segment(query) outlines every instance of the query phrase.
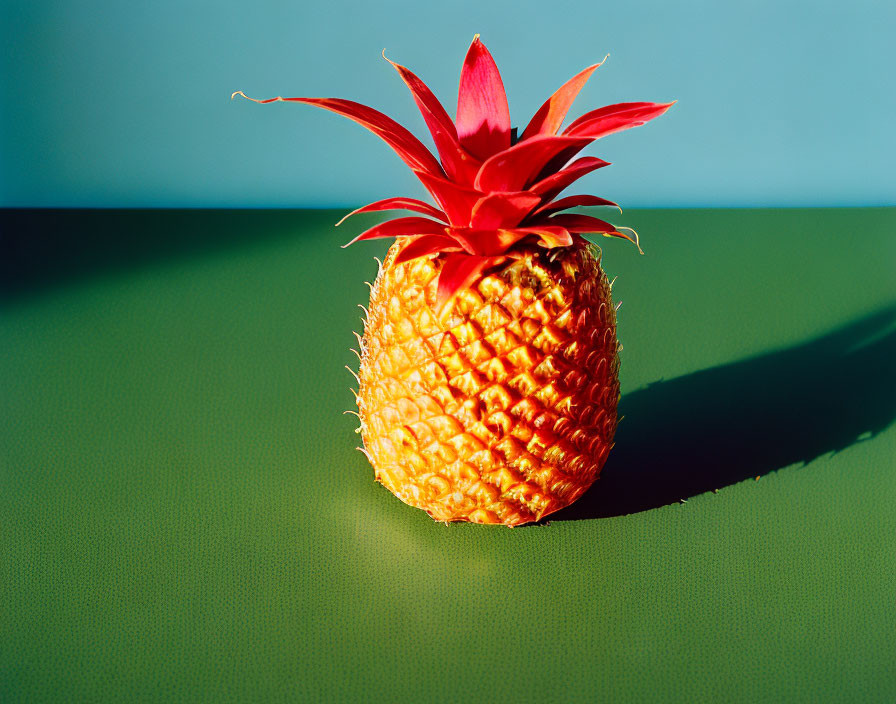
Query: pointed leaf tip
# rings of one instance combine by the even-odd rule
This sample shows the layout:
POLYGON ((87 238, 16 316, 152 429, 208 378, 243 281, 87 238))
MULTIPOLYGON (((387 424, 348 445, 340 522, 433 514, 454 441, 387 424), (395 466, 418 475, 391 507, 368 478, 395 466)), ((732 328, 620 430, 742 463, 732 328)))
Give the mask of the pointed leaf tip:
POLYGON ((441 165, 428 149, 408 130, 387 115, 370 107, 354 101, 336 98, 284 97, 280 96, 262 100, 249 97, 238 90, 234 95, 238 94, 249 100, 261 104, 266 104, 279 101, 301 103, 316 106, 343 116, 359 124, 375 134, 388 144, 411 169, 434 174, 444 174, 441 165))
POLYGON ((462 252, 462 246, 450 236, 446 235, 432 234, 409 238, 395 257, 392 265, 397 265, 418 258, 446 252, 462 252))
POLYGON ((613 225, 605 221, 590 216, 577 214, 560 214, 546 219, 544 222, 552 223, 563 227, 573 234, 582 234, 593 233, 600 234, 606 237, 616 237, 625 239, 633 243, 638 249, 639 253, 643 254, 637 233, 631 228, 613 225), (631 235, 627 234, 622 230, 633 233, 631 235))
POLYGON ((273 98, 265 99, 258 99, 247 96, 243 91, 239 90, 234 92, 231 96, 231 101, 237 95, 239 95, 245 99, 259 104, 266 104, 279 101, 292 100, 299 100, 297 99, 285 99, 281 96, 277 96, 273 98))
POLYGON ((398 197, 394 197, 377 201, 361 207, 350 212, 341 218, 335 225, 338 227, 346 220, 354 215, 367 212, 401 209, 415 211, 443 221, 447 223, 447 218, 443 212, 429 204, 414 198, 398 197))
POLYGON ((591 216, 571 213, 562 213, 546 219, 546 223, 564 227, 570 232, 575 234, 594 233, 604 234, 614 232, 617 228, 613 224, 591 216))
POLYGON ((459 141, 456 126, 441 103, 424 82, 414 73, 406 67, 393 61, 386 56, 384 49, 382 57, 392 65, 411 92, 415 102, 431 134, 443 166, 450 179, 460 183, 471 183, 480 165, 479 160, 474 158, 464 150, 459 141))
POLYGON ((445 225, 427 218, 416 216, 409 216, 386 221, 372 227, 359 235, 342 247, 346 247, 363 240, 378 239, 382 238, 415 236, 427 234, 445 234, 445 225))
POLYGON ((506 94, 499 70, 492 56, 476 34, 465 58, 461 74, 458 98, 456 126, 460 144, 475 157, 483 160, 510 146, 510 117, 506 94))
POLYGON ((583 176, 593 171, 610 165, 611 163, 596 157, 587 156, 579 158, 563 169, 539 181, 530 187, 530 190, 540 195, 545 202, 552 200, 564 189, 583 176))
POLYGON ((564 130, 564 135, 586 136, 597 139, 619 131, 642 125, 666 112, 673 103, 629 102, 605 106, 585 114, 577 119, 564 130))
POLYGON ((545 204, 533 213, 532 219, 536 220, 569 208, 584 206, 611 206, 616 208, 622 213, 621 207, 616 203, 607 199, 591 195, 576 195, 567 197, 545 204))
POLYGON ((634 243, 638 250, 640 255, 644 255, 644 252, 640 245, 638 233, 630 227, 621 226, 616 228, 617 230, 626 230, 632 233, 632 237, 629 237, 619 232, 614 235, 614 233, 608 233, 604 236, 620 236, 634 243))
POLYGON ((556 135, 574 101, 594 71, 608 59, 609 53, 600 62, 586 68, 565 83, 541 106, 523 132, 522 141, 541 134, 548 135, 556 135))

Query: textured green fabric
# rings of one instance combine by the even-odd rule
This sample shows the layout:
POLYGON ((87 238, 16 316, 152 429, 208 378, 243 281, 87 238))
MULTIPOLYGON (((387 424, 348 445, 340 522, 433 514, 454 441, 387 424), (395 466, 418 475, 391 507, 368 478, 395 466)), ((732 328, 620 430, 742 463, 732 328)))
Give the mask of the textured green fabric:
POLYGON ((604 477, 580 503, 543 526, 519 528, 437 524, 376 484, 353 431, 350 349, 383 242, 338 248, 371 219, 333 230, 334 212, 7 213, 5 285, 0 310, 0 701, 435 701, 793 701, 892 702, 896 697, 896 397, 894 321, 896 314, 896 209, 869 210, 637 211, 621 219, 640 231, 645 257, 622 241, 602 240, 605 264, 619 301, 624 419, 604 477))

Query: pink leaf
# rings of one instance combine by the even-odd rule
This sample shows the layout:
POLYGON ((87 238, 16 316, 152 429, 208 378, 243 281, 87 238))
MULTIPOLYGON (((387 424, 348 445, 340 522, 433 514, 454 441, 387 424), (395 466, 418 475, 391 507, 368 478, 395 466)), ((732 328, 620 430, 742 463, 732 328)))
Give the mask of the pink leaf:
POLYGON ((545 165, 562 153, 569 153, 564 162, 591 142, 591 138, 560 136, 537 136, 513 146, 487 159, 482 166, 474 182, 476 188, 484 192, 505 191, 518 191, 524 189, 544 169, 545 165))
POLYGON ((471 227, 478 228, 501 228, 512 227, 519 224, 533 208, 541 202, 541 198, 536 194, 528 192, 516 192, 514 193, 493 193, 480 199, 473 208, 470 221, 471 227))
POLYGON ((443 221, 447 223, 447 218, 445 214, 433 206, 417 199, 402 197, 394 197, 377 201, 364 206, 353 211, 344 216, 335 226, 341 225, 345 220, 352 216, 360 213, 399 209, 409 210, 421 213, 443 221))
POLYGON ((595 157, 583 157, 578 159, 564 169, 545 178, 532 185, 529 190, 541 196, 544 201, 550 201, 564 189, 583 176, 593 171, 610 165, 610 163, 595 157))
POLYGON ((555 135, 559 130, 573 102, 594 71, 605 61, 607 57, 602 61, 585 69, 568 81, 549 98, 536 113, 524 131, 521 140, 525 140, 540 134, 555 135))
POLYGON ((409 216, 386 221, 366 230, 342 247, 347 247, 358 241, 392 237, 411 236, 430 234, 445 234, 445 225, 426 218, 414 216, 409 216))
POLYGON ((238 94, 247 99, 262 104, 274 102, 297 102, 317 106, 344 116, 363 126, 387 142, 404 162, 414 170, 434 174, 444 174, 441 165, 423 144, 409 131, 387 116, 372 108, 353 101, 334 98, 312 98, 296 97, 288 98, 278 97, 262 100, 250 98, 238 90, 232 97, 238 94))
POLYGON ((643 102, 623 103, 603 107, 585 114, 569 125, 563 134, 573 136, 586 136, 595 139, 623 130, 642 125, 667 111, 674 103, 663 104, 643 102))
POLYGON ((476 35, 467 53, 461 73, 458 100, 456 125, 460 144, 475 157, 484 159, 510 146, 511 129, 509 111, 505 90, 497 67, 491 55, 476 35))

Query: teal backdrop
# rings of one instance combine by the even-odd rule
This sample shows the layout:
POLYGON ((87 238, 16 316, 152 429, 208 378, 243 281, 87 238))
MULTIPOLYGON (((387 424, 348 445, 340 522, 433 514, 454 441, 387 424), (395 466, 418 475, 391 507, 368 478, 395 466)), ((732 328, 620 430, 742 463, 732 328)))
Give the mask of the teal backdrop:
POLYGON ((189 0, 125 3, 103 0, 3 0, 0 15, 0 206, 344 207, 390 195, 421 195, 422 188, 379 140, 341 118, 299 105, 260 106, 228 98, 238 88, 253 96, 296 95, 349 97, 380 108, 420 133, 424 125, 399 78, 380 57, 381 50, 420 73, 453 113, 460 62, 474 33, 480 32, 503 70, 515 123, 523 125, 548 94, 579 69, 611 54, 579 99, 577 111, 622 100, 680 100, 668 115, 635 133, 614 135, 588 152, 615 162, 613 168, 592 176, 582 187, 632 206, 892 205, 895 193, 893 116, 896 110, 891 71, 891 32, 896 23, 896 4, 892 0, 710 2, 572 2, 568 0, 429 3, 409 0, 304 2, 268 0, 252 3, 189 0))

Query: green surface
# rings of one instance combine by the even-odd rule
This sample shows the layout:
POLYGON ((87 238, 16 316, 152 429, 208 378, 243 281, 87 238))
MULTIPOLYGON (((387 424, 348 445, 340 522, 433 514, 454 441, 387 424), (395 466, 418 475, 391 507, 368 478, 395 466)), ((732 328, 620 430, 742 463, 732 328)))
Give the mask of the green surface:
POLYGON ((623 422, 604 477, 581 502, 546 525, 522 528, 437 524, 375 483, 354 434, 349 351, 382 243, 338 249, 363 223, 332 229, 332 212, 6 213, 0 368, 0 701, 717 701, 892 702, 896 696, 896 395, 894 325, 896 294, 896 209, 869 210, 638 211, 622 218, 641 232, 646 257, 622 242, 603 240, 604 261, 621 307, 623 422))

